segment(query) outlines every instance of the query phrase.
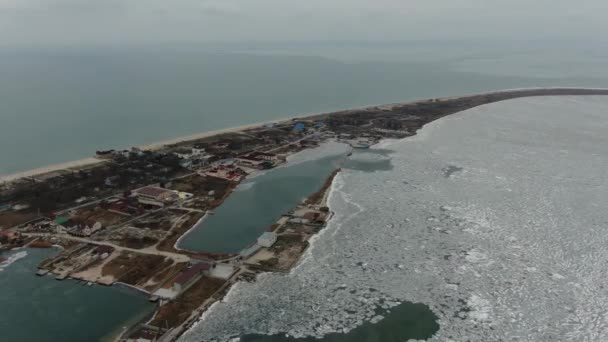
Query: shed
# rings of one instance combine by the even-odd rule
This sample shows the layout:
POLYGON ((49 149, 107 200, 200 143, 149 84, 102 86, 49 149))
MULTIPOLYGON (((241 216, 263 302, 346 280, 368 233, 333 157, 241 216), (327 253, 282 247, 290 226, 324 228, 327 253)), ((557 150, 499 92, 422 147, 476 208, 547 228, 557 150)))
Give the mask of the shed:
POLYGON ((62 216, 57 216, 59 217, 55 218, 54 222, 59 225, 65 225, 70 219, 68 217, 62 216))

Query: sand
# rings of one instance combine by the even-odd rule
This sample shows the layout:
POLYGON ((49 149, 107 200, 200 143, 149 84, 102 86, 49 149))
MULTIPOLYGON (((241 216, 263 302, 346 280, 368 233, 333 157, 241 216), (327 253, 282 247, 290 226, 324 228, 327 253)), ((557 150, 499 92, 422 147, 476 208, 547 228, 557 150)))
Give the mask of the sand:
MULTIPOLYGON (((157 150, 167 145, 205 138, 226 133, 234 133, 274 123, 280 123, 296 119, 297 117, 290 117, 234 127, 204 132, 140 146, 139 148, 145 150, 157 150)), ((21 178, 31 177, 61 170, 80 168, 96 164, 105 161, 97 158, 91 157, 70 162, 62 163, 7 175, 0 175, 0 184, 17 180, 21 178)), ((366 106, 328 113, 313 113, 305 114, 299 117, 303 119, 312 119, 320 115, 336 113, 346 113, 358 110, 363 110, 373 108, 390 109, 396 106, 427 101, 429 100, 415 100, 406 102, 399 102, 388 104, 382 104, 366 106)), ((588 90, 608 90, 608 88, 583 88, 571 87, 567 88, 557 87, 533 87, 531 88, 523 88, 499 90, 482 93, 475 95, 485 95, 490 94, 505 93, 513 91, 540 90, 565 90, 569 89, 588 90)), ((443 101, 453 99, 468 97, 469 95, 437 98, 435 100, 443 101)))
POLYGON ((73 278, 91 282, 95 282, 104 285, 109 285, 113 284, 116 279, 110 275, 103 276, 102 271, 104 266, 113 259, 120 255, 120 253, 113 253, 109 256, 99 264, 76 273, 74 273, 70 276, 73 278))
MULTIPOLYGON (((176 138, 159 142, 138 146, 141 150, 157 150, 169 145, 206 138, 222 134, 231 133, 235 133, 269 124, 285 122, 292 119, 287 118, 245 125, 223 129, 203 132, 191 135, 176 138)), ((58 171, 70 169, 77 169, 105 162, 106 160, 93 157, 46 166, 30 170, 19 172, 7 175, 0 175, 0 184, 14 181, 23 178, 33 177, 58 171)))
POLYGON ((83 167, 97 164, 105 162, 105 160, 91 157, 83 159, 51 165, 35 169, 29 170, 7 175, 0 175, 0 183, 11 182, 17 180, 21 178, 32 177, 45 174, 62 170, 83 168, 83 167))

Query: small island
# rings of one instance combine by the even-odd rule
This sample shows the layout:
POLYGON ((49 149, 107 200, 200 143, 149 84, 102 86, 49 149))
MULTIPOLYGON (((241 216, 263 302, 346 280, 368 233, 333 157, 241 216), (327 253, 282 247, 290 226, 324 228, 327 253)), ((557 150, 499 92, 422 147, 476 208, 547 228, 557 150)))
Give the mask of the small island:
POLYGON ((27 172, 0 180, 0 249, 60 247, 60 252, 39 264, 37 275, 51 275, 58 280, 73 279, 89 285, 126 286, 144 292, 157 306, 155 312, 145 317, 118 336, 120 340, 154 339, 163 336, 163 341, 174 341, 199 319, 204 311, 228 292, 232 284, 241 281, 254 281, 260 272, 289 272, 307 249, 311 237, 321 230, 332 216, 326 200, 333 181, 340 169, 333 170, 319 189, 311 189, 306 199, 279 217, 256 239, 239 253, 219 253, 215 251, 180 249, 180 241, 193 229, 204 229, 204 219, 220 206, 245 179, 289 163, 289 157, 304 150, 315 148, 329 141, 338 141, 356 149, 366 149, 384 139, 402 139, 413 135, 426 124, 445 116, 488 103, 529 96, 590 95, 608 95, 605 89, 547 88, 502 91, 454 98, 439 98, 399 104, 382 105, 290 119, 179 139, 170 142, 126 150, 98 150, 94 158, 82 163, 69 163, 68 167, 45 168, 43 172, 27 172))

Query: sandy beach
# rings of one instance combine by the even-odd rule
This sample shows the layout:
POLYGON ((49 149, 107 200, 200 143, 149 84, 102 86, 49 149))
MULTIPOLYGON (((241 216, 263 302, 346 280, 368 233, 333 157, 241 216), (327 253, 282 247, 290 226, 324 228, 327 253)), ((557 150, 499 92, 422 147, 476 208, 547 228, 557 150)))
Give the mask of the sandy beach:
MULTIPOLYGON (((428 101, 428 99, 373 105, 331 112, 303 114, 299 116, 284 118, 215 130, 203 132, 175 138, 163 141, 137 146, 143 150, 158 150, 165 146, 178 143, 205 138, 221 134, 238 132, 270 124, 288 121, 298 118, 306 119, 328 114, 339 113, 347 113, 352 111, 363 110, 374 108, 389 110, 394 107, 404 105, 428 101)), ((90 157, 79 160, 56 164, 6 175, 0 175, 0 184, 17 180, 21 178, 32 177, 62 170, 71 169, 76 169, 104 162, 104 160, 93 157, 90 157)), ((519 88, 489 91, 485 93, 466 95, 454 97, 441 97, 434 99, 441 101, 467 97, 475 95, 486 95, 522 91, 545 90, 549 91, 570 90, 588 90, 605 91, 607 88, 561 87, 535 87, 531 88, 519 88)))
MULTIPOLYGON (((205 138, 222 134, 239 132, 269 124, 278 123, 291 120, 294 118, 285 118, 269 121, 261 122, 211 131, 207 131, 199 133, 175 138, 159 142, 138 146, 137 147, 143 150, 158 150, 168 145, 205 138)), ((11 182, 23 178, 33 177, 62 170, 83 168, 89 166, 105 162, 105 160, 94 157, 89 157, 78 160, 56 164, 6 175, 0 175, 0 183, 11 182)))
POLYGON ((62 170, 83 168, 84 167, 93 165, 105 162, 104 160, 92 157, 82 159, 63 163, 55 164, 43 167, 7 175, 0 175, 0 183, 11 182, 21 178, 33 177, 39 175, 45 174, 62 170))
POLYGON ((294 119, 295 118, 284 118, 275 120, 260 122, 239 126, 203 132, 162 141, 145 145, 139 146, 140 149, 145 150, 156 150, 160 149, 165 146, 179 143, 189 141, 201 139, 211 137, 217 135, 229 133, 234 133, 258 127, 265 125, 287 121, 294 119))

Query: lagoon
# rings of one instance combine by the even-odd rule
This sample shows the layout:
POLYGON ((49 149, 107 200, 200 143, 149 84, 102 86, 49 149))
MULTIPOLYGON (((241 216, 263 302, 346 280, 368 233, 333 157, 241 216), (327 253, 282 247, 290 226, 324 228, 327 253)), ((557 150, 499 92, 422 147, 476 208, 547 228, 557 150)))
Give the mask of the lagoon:
POLYGON ((331 172, 338 168, 342 159, 350 148, 346 144, 334 143, 329 143, 317 148, 304 151, 291 158, 288 163, 275 169, 267 170, 256 176, 247 179, 237 187, 233 193, 215 210, 213 215, 209 215, 202 221, 179 242, 178 247, 187 250, 217 253, 237 253, 255 242, 257 238, 283 215, 321 187, 331 172))

